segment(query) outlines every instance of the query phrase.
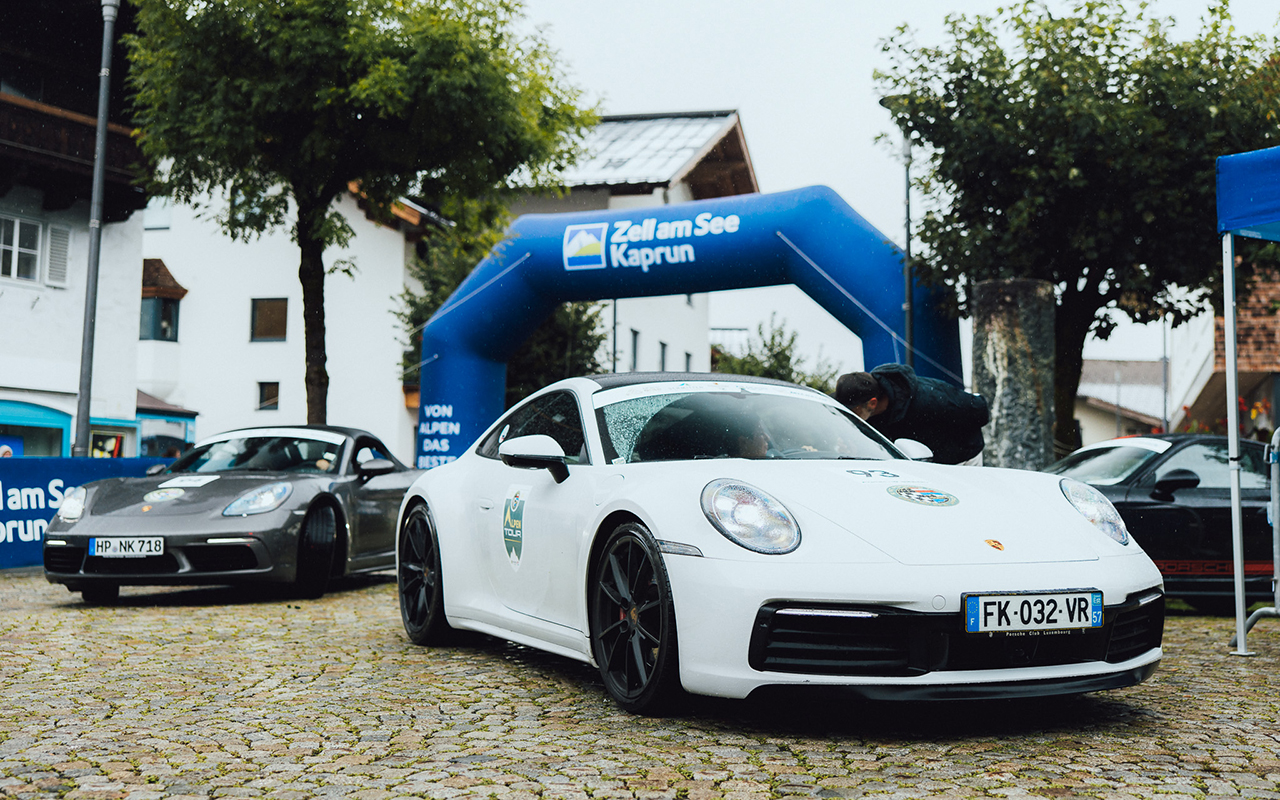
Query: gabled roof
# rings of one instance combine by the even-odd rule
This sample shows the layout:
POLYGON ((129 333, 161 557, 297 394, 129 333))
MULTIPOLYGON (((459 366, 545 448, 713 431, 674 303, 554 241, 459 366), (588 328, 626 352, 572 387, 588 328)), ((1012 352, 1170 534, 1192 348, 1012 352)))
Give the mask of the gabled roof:
POLYGON ((563 174, 563 180, 568 187, 590 187, 603 186, 627 190, 620 193, 642 193, 684 182, 689 185, 695 199, 759 192, 738 114, 733 110, 713 111, 607 116, 585 137, 585 157, 563 174))
POLYGON ((1118 410, 1123 415, 1140 422, 1155 426, 1161 425, 1165 409, 1164 367, 1160 361, 1085 359, 1076 396, 1088 405, 1112 414, 1118 410), (1117 371, 1120 377, 1116 380, 1117 371))
POLYGON ((170 403, 140 390, 136 390, 136 407, 138 411, 173 416, 178 416, 194 418, 199 413, 170 403))
POLYGON ((188 292, 173 277, 161 258, 143 259, 142 298, 158 297, 168 299, 181 300, 188 292))

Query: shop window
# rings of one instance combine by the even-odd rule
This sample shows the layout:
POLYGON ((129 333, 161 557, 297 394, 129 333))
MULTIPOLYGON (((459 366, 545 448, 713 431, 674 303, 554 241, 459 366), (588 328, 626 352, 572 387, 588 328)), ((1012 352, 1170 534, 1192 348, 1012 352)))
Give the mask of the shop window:
POLYGON ((658 367, 659 371, 666 371, 667 367, 667 343, 659 341, 659 362, 658 367))
POLYGON ((0 215, 0 277, 37 281, 39 277, 41 226, 36 223, 0 215))
POLYGON ((252 299, 251 341, 284 341, 286 337, 287 298, 273 298, 269 299, 252 299))
POLYGON ((631 343, 630 366, 630 371, 634 372, 638 370, 638 355, 640 343, 640 332, 635 329, 631 329, 631 343))
POLYGON ((684 357, 684 372, 692 372, 692 354, 688 352, 685 352, 684 357))
POLYGON ((258 382, 258 410, 278 410, 279 396, 279 382, 258 382))
POLYGON ((119 458, 128 455, 125 451, 125 435, 121 432, 105 430, 92 430, 90 438, 90 449, 89 456, 93 458, 119 458))
POLYGON ((160 297, 142 298, 141 305, 140 339, 177 342, 178 338, 178 324, 179 300, 160 297))

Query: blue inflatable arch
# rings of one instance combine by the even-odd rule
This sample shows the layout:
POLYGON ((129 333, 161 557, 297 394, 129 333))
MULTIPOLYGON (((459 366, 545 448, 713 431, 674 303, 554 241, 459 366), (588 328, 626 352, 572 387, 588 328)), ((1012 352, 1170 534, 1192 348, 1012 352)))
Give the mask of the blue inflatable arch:
MULTIPOLYGON (((520 216, 513 224, 508 237, 484 259, 429 321, 423 332, 417 465, 430 468, 452 460, 504 411, 506 361, 559 304, 572 301, 695 293, 794 283, 860 337, 867 366, 903 359, 903 254, 828 187, 811 187, 774 194, 755 194, 638 209, 520 216)), ((962 383, 958 323, 940 311, 941 293, 917 287, 912 296, 915 367, 920 374, 962 383)))

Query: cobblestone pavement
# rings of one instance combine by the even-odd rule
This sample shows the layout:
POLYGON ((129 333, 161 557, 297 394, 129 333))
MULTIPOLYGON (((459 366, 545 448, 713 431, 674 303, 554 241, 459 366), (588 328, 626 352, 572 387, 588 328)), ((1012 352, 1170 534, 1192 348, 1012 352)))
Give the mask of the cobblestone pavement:
POLYGON ((877 705, 832 694, 745 701, 695 699, 682 717, 658 720, 629 716, 611 704, 590 667, 481 637, 449 650, 414 648, 401 632, 394 584, 384 575, 345 584, 319 601, 293 601, 246 589, 125 589, 116 607, 94 608, 30 570, 0 572, 0 792, 4 796, 46 798, 262 797, 580 799, 593 798, 771 800, 775 798, 1056 797, 1139 798, 1280 797, 1280 622, 1264 619, 1248 638, 1254 659, 1228 656, 1233 620, 1171 616, 1166 628, 1166 657, 1155 678, 1137 688, 1056 701, 877 705))

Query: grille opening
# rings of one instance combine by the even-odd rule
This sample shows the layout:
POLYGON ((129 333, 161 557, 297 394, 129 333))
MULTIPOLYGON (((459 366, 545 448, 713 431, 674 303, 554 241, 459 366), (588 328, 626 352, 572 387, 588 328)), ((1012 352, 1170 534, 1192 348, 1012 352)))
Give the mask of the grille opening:
POLYGON ((43 553, 44 570, 53 573, 79 573, 86 553, 86 548, 73 546, 58 546, 54 547, 45 547, 43 553))
POLYGON ((184 548, 184 553, 193 570, 199 572, 221 572, 256 569, 258 565, 257 557, 249 544, 214 544, 212 545, 191 545, 184 548))
POLYGON ((180 567, 175 555, 166 552, 160 555, 137 558, 106 558, 95 556, 86 556, 83 571, 88 574, 114 574, 121 575, 134 574, 164 574, 177 573, 180 567))

